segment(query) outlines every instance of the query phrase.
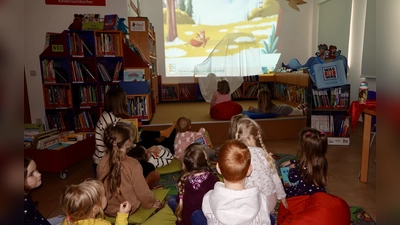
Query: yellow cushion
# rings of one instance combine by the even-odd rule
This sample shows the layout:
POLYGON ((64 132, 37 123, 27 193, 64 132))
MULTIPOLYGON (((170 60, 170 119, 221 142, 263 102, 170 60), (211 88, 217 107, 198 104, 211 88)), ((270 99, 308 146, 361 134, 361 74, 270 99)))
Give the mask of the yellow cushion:
MULTIPOLYGON (((146 209, 140 206, 138 210, 133 214, 129 216, 128 221, 129 224, 140 224, 147 220, 150 215, 157 209, 155 208, 146 209)), ((168 193, 169 191, 169 189, 155 189, 157 190, 152 190, 155 195, 156 199, 163 201, 168 193)), ((114 224, 115 222, 115 217, 111 217, 105 216, 105 220, 106 220, 114 224)))
POLYGON ((141 224, 144 225, 175 225, 175 221, 178 219, 176 217, 169 206, 168 205, 164 205, 166 206, 158 212, 143 223, 141 224))
POLYGON ((182 170, 182 165, 180 160, 174 158, 169 164, 163 167, 156 168, 156 172, 157 171, 161 174, 165 174, 177 172, 182 170))

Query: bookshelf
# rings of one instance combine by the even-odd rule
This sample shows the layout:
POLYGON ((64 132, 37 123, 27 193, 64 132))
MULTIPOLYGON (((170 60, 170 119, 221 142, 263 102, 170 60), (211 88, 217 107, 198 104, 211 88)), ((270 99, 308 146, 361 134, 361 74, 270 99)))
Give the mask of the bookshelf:
POLYGON ((197 83, 181 83, 177 84, 161 84, 160 87, 161 95, 161 99, 159 99, 163 102, 170 101, 204 101, 200 91, 199 84, 197 83))
POLYGON ((45 113, 49 129, 56 128, 61 131, 73 130, 77 132, 90 132, 94 131, 95 126, 104 106, 104 97, 106 92, 113 87, 120 86, 126 91, 130 98, 135 98, 140 103, 135 106, 140 114, 131 114, 139 118, 143 121, 151 121, 154 109, 152 91, 148 88, 150 80, 139 82, 124 82, 124 70, 128 69, 143 70, 145 74, 150 68, 149 64, 140 57, 125 40, 125 36, 121 31, 113 30, 75 31, 66 30, 59 34, 39 56, 41 68, 45 113))
POLYGON ((315 128, 326 133, 328 137, 328 145, 350 145, 350 118, 348 114, 348 110, 350 105, 350 84, 340 86, 321 89, 318 89, 310 79, 309 93, 310 101, 307 106, 311 109, 307 119, 307 126, 315 128))
POLYGON ((233 100, 250 99, 256 99, 257 97, 258 90, 262 88, 267 89, 269 89, 273 94, 274 87, 273 83, 274 79, 274 77, 269 75, 256 75, 252 76, 247 76, 243 77, 243 84, 236 90, 231 94, 233 100))
POLYGON ((136 50, 143 59, 148 65, 149 69, 145 71, 145 80, 150 80, 150 88, 152 92, 152 97, 155 101, 155 103, 159 103, 158 82, 157 57, 156 52, 156 36, 154 31, 154 27, 147 17, 128 17, 129 36, 129 40, 132 45, 136 46, 136 50))
POLYGON ((294 107, 298 106, 300 104, 308 102, 308 89, 309 75, 304 73, 275 73, 274 80, 274 99, 278 100, 286 104, 290 105, 294 107))

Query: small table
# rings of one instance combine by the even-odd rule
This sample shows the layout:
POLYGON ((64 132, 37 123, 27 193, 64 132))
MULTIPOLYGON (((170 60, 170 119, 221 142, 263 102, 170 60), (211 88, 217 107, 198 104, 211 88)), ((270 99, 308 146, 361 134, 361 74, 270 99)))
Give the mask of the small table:
POLYGON ((360 177, 360 181, 366 183, 368 180, 368 172, 369 160, 370 140, 371 126, 372 116, 376 116, 376 112, 375 110, 367 109, 366 108, 362 111, 364 114, 364 123, 363 132, 362 147, 361 164, 360 177))

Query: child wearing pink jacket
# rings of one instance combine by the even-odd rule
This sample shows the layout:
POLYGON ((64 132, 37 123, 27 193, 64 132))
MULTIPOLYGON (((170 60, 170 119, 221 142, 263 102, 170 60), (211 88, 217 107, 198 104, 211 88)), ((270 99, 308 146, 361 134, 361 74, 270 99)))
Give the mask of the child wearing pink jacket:
POLYGON ((176 129, 177 133, 175 138, 174 145, 175 153, 174 157, 180 160, 182 159, 183 155, 184 152, 189 145, 193 143, 198 139, 204 137, 205 132, 205 128, 200 128, 199 132, 191 131, 190 132, 191 126, 191 120, 190 118, 186 116, 182 116, 177 120, 176 129))

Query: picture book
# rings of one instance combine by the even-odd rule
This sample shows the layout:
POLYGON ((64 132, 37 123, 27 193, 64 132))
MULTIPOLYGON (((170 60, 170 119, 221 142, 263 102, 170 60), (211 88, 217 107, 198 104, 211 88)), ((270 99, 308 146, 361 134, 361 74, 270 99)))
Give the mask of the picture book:
POLYGON ((118 19, 118 15, 116 14, 111 14, 109 15, 105 15, 104 18, 104 23, 103 30, 117 30, 118 19))
POLYGON ((290 167, 288 166, 284 167, 280 167, 280 168, 282 179, 284 186, 294 186, 298 184, 299 183, 298 181, 294 183, 290 182, 288 175, 289 173, 290 167))
POLYGON ((204 135, 201 137, 195 140, 194 143, 200 143, 205 145, 209 147, 209 148, 213 148, 213 146, 211 142, 211 140, 209 136, 208 131, 206 131, 204 135))
POLYGON ((145 74, 143 73, 145 73, 144 69, 126 69, 125 71, 124 69, 124 74, 123 81, 145 81, 145 77, 144 79, 145 74))

